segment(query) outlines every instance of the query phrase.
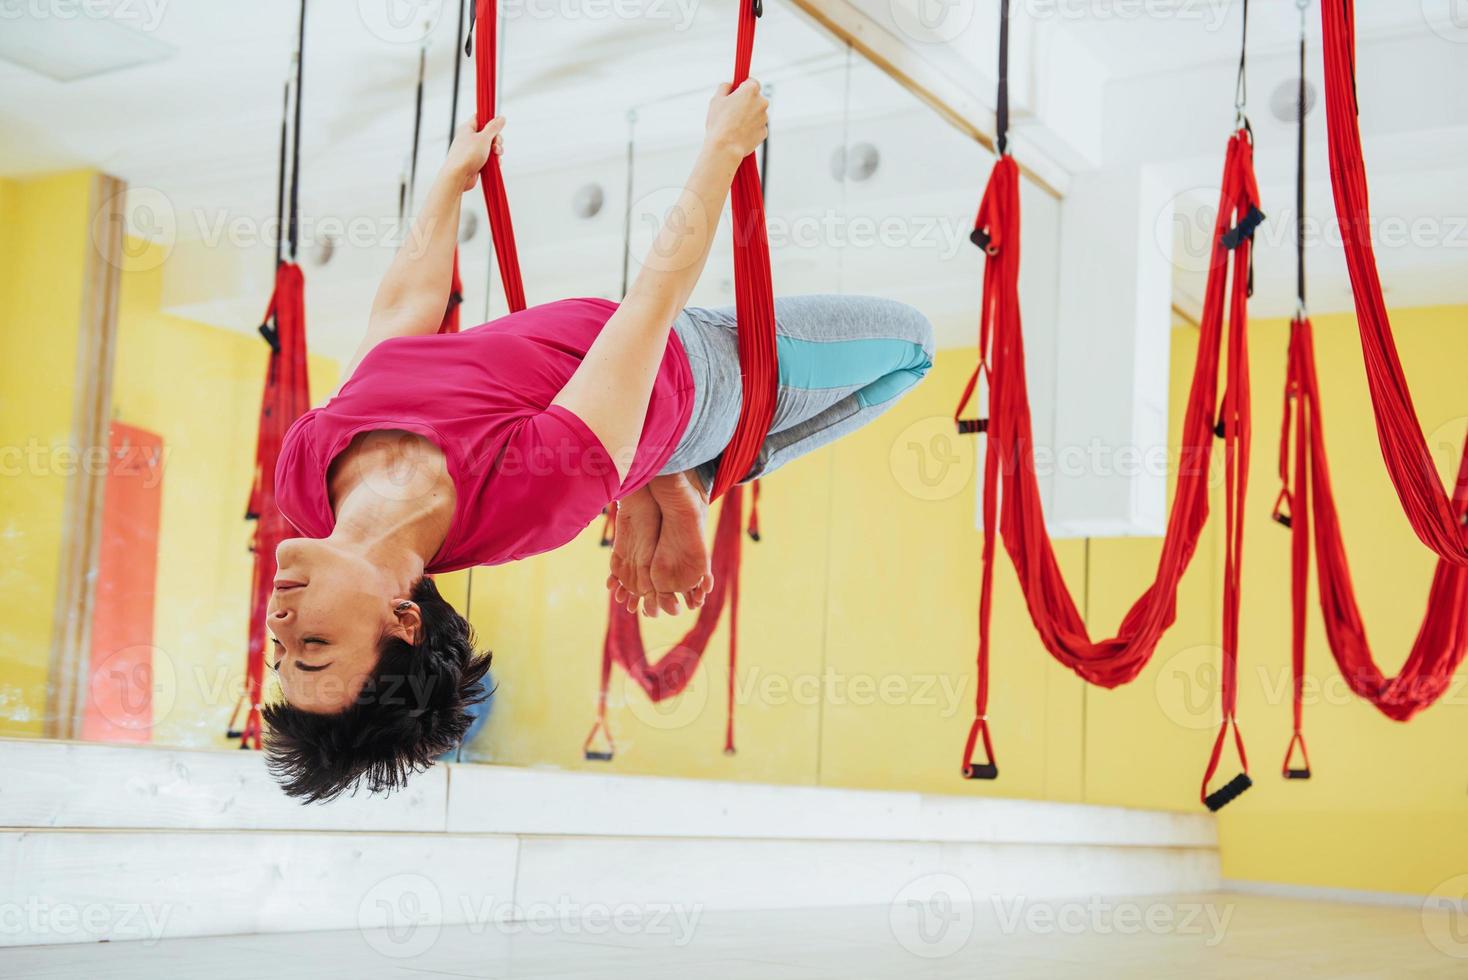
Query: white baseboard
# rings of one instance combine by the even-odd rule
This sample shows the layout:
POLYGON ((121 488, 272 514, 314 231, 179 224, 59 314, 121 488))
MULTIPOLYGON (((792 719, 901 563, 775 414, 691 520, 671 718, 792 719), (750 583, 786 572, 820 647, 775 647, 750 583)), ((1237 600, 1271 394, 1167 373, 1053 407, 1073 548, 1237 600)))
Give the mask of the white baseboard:
POLYGON ((474 765, 439 766, 397 798, 360 797, 307 808, 285 798, 267 776, 260 755, 0 739, 0 946, 265 932, 378 928, 398 922, 471 926, 555 915, 700 914, 704 911, 891 905, 938 892, 949 902, 1200 892, 1217 889, 1220 879, 1216 832, 1212 817, 1044 802, 561 772, 474 765))
POLYGON ((1440 902, 1430 896, 1414 894, 1261 881, 1256 880, 1223 878, 1221 887, 1226 891, 1296 900, 1420 909, 1430 902, 1440 902))

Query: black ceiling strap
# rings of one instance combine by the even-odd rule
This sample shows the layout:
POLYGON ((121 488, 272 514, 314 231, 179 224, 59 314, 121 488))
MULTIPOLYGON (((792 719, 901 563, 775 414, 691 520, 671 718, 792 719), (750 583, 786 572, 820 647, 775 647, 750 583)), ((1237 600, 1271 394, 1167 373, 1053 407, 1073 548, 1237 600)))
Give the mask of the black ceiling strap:
MULTIPOLYGON (((458 54, 459 48, 456 40, 454 48, 454 67, 452 83, 451 108, 451 117, 448 132, 448 145, 451 146, 458 127, 458 106, 463 59, 458 54)), ((473 3, 473 0, 458 0, 458 18, 456 38, 463 38, 465 30, 465 3, 473 3)))
POLYGON ((289 75, 283 86, 283 97, 278 156, 277 192, 277 212, 275 230, 275 266, 279 265, 282 259, 285 215, 285 186, 287 155, 288 125, 290 110, 291 81, 289 75))
POLYGON ((303 86, 304 41, 307 1, 301 0, 297 43, 293 153, 289 217, 289 249, 292 262, 297 258, 299 242, 299 199, 303 86))
POLYGON ((1000 19, 998 65, 998 85, 996 103, 996 152, 1001 156, 1006 155, 1008 144, 1009 114, 1009 36, 1010 4, 1009 0, 1000 0, 1000 19))
POLYGON ((1296 0, 1300 14, 1299 61, 1297 157, 1296 192, 1297 310, 1297 317, 1304 318, 1306 308, 1305 236, 1306 232, 1306 114, 1307 110, 1306 53, 1306 14, 1307 0, 1296 0))
POLYGON ((1236 112, 1235 129, 1247 127, 1246 105, 1247 101, 1246 62, 1248 27, 1248 0, 1243 0, 1242 7, 1242 33, 1236 85, 1235 104, 1236 112))
POLYGON ((416 185, 416 175, 418 163, 423 115, 424 85, 426 66, 426 44, 420 48, 419 56, 412 138, 407 171, 400 179, 399 200, 399 226, 401 230, 414 197, 416 185))

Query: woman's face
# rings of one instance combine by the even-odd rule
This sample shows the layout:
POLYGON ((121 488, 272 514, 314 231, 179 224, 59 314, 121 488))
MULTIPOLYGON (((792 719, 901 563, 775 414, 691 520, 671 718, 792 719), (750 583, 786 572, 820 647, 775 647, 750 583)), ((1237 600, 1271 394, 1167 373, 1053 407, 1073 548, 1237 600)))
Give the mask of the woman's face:
POLYGON ((307 712, 333 714, 348 708, 363 688, 377 662, 379 646, 385 635, 396 634, 411 642, 411 632, 393 613, 394 589, 379 569, 357 554, 344 551, 323 540, 300 538, 284 540, 277 549, 277 574, 267 610, 267 662, 276 668, 287 702, 307 712))

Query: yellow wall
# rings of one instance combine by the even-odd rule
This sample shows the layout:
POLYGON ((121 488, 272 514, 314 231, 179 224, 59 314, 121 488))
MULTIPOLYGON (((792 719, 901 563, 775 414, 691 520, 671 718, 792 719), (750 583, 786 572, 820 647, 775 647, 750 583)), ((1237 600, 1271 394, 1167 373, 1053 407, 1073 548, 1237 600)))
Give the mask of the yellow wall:
POLYGON ((42 733, 52 619, 59 560, 60 528, 72 432, 73 388, 86 252, 89 247, 92 173, 74 172, 27 180, 0 180, 0 453, 0 613, 0 735, 38 735, 42 733))
MULTIPOLYGON (((166 264, 151 246, 130 239, 124 249, 112 418, 160 433, 166 445, 155 624, 154 741, 164 744, 226 744, 221 737, 242 678, 250 575, 249 527, 242 521, 267 349, 258 338, 169 316, 158 310, 166 264)), ((0 509, 0 735, 42 735, 62 509, 67 479, 66 452, 71 447, 75 364, 84 262, 90 244, 92 173, 76 172, 24 180, 0 180, 0 509)), ((312 396, 320 400, 336 384, 338 368, 332 359, 311 358, 312 396)))
MULTIPOLYGON (((230 331, 171 316, 159 310, 162 283, 169 267, 150 246, 130 240, 123 276, 113 399, 114 420, 159 433, 165 448, 154 630, 154 742, 170 745, 224 745, 223 733, 243 679, 252 558, 247 549, 252 527, 242 520, 250 483, 261 393, 269 347, 254 334, 230 331)), ((338 382, 336 361, 312 356, 309 365, 313 401, 321 401, 338 382)))

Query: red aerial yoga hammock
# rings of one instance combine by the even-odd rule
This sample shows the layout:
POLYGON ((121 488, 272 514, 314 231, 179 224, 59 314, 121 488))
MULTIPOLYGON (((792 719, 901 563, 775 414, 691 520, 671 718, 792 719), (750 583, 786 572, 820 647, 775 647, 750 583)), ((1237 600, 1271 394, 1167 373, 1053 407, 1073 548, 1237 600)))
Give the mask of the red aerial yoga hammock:
MULTIPOLYGON (((726 732, 726 751, 732 751, 733 668, 737 645, 738 574, 740 558, 739 527, 742 521, 742 492, 737 483, 753 467, 773 417, 778 381, 773 296, 759 170, 753 153, 741 161, 731 188, 734 241, 734 263, 739 355, 743 376, 743 397, 735 431, 721 458, 710 497, 724 497, 712 557, 715 586, 683 643, 653 666, 647 662, 635 616, 612 604, 604 652, 598 719, 584 746, 588 759, 611 759, 610 733, 606 752, 590 748, 597 730, 605 731, 605 698, 612 660, 618 661, 655 701, 675 695, 686 686, 726 602, 730 610, 730 718, 726 732)), ((525 308, 524 292, 499 157, 492 153, 480 175, 496 256, 511 311, 525 308)), ((471 21, 473 37, 469 47, 476 57, 477 125, 482 128, 496 113, 497 0, 476 0, 471 21)), ((740 4, 733 87, 748 79, 757 18, 762 14, 761 0, 740 4)), ((751 514, 750 533, 757 538, 757 519, 751 514)))
POLYGON ((1354 295, 1358 325, 1381 449, 1391 478, 1410 523, 1423 542, 1440 557, 1456 564, 1468 563, 1468 536, 1461 518, 1461 482, 1457 503, 1446 493, 1424 438, 1395 346, 1372 247, 1368 190, 1357 115, 1353 0, 1321 0, 1330 170, 1337 214, 1354 295))
MULTIPOLYGON (((1356 601, 1342 539, 1326 456, 1311 322, 1306 312, 1304 234, 1305 199, 1305 30, 1302 10, 1297 178, 1297 314, 1291 324, 1279 461, 1281 487, 1273 517, 1291 531, 1292 601, 1293 732, 1282 767, 1285 778, 1308 779, 1312 775, 1302 729, 1306 615, 1312 520, 1318 564, 1317 579, 1321 610, 1330 649, 1349 688, 1390 718, 1403 722, 1441 697, 1468 650, 1468 566, 1440 555, 1428 595, 1423 621, 1406 661, 1396 677, 1387 677, 1375 663, 1356 601), (1297 748, 1302 765, 1292 765, 1297 748)), ((1451 510, 1458 523, 1468 518, 1468 441, 1465 437, 1451 510)))
POLYGON ((1250 407, 1246 332, 1253 232, 1262 220, 1252 162, 1252 137, 1245 121, 1230 138, 1225 161, 1195 365, 1183 428, 1181 465, 1155 579, 1127 613, 1115 638, 1093 641, 1062 576, 1046 529, 1035 469, 1018 289, 1020 226, 1018 166, 1006 151, 1008 0, 1001 5, 999 155, 975 219, 972 240, 986 251, 977 365, 962 394, 955 416, 960 433, 986 433, 982 504, 984 523, 975 716, 963 750, 963 774, 968 778, 994 779, 998 772, 987 717, 991 619, 996 528, 1012 560, 1034 624, 1050 654, 1087 681, 1110 689, 1134 679, 1149 661, 1163 632, 1175 621, 1177 586, 1193 555, 1208 517, 1208 478, 1215 437, 1224 442, 1226 539, 1221 680, 1222 719, 1199 794, 1209 809, 1218 809, 1249 787, 1248 766, 1235 716, 1241 545, 1250 438, 1250 407), (1230 726, 1243 772, 1212 794, 1206 788, 1217 770, 1230 726), (988 418, 973 420, 960 417, 982 374, 988 381, 988 418), (1220 402, 1218 392, 1220 360, 1227 380, 1220 402), (974 751, 982 740, 987 761, 975 762, 974 751))
MULTIPOLYGON (((274 475, 282 441, 292 422, 309 408, 303 273, 295 261, 299 243, 299 204, 301 99, 304 40, 305 4, 302 0, 296 60, 294 121, 289 198, 288 234, 290 259, 283 258, 277 237, 275 286, 260 332, 271 348, 258 425, 256 454, 246 519, 257 521, 251 543, 253 562, 245 687, 230 718, 226 737, 240 739, 240 748, 261 748, 261 709, 266 649, 266 608, 274 585, 276 547, 293 532, 276 505, 274 475)), ((277 195, 279 228, 286 206, 287 110, 282 117, 277 195)), ((285 103, 289 109, 291 85, 287 81, 285 103)))

